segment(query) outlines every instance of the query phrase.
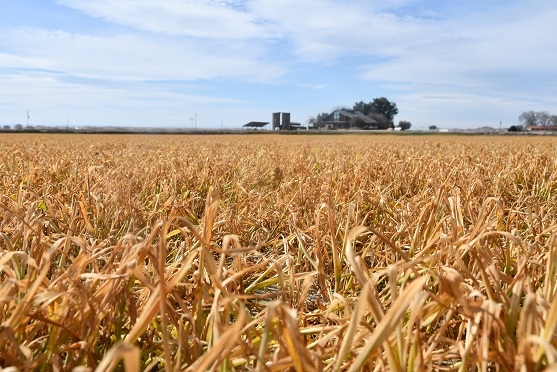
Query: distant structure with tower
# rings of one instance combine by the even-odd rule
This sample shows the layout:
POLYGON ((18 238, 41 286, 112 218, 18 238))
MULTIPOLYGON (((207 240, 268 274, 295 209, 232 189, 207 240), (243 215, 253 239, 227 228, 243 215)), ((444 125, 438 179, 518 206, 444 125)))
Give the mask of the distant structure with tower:
POLYGON ((272 129, 275 130, 278 128, 280 130, 291 130, 290 113, 282 112, 284 113, 278 112, 276 112, 272 114, 272 129), (282 117, 282 122, 281 120, 282 117))
MULTIPOLYGON (((291 114, 286 112, 276 112, 272 114, 272 130, 287 130, 285 131, 307 129, 299 123, 295 122, 291 122, 291 114)), ((253 121, 246 124, 242 127, 253 128, 262 128, 269 124, 268 122, 259 122, 253 121)))

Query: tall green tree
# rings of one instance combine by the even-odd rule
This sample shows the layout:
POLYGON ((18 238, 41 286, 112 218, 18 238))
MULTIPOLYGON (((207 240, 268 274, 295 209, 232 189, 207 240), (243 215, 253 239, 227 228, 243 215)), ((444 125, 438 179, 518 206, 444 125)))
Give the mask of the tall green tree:
POLYGON ((356 102, 353 107, 354 110, 362 113, 367 116, 367 115, 371 113, 371 101, 370 103, 366 103, 362 101, 358 102, 356 102))

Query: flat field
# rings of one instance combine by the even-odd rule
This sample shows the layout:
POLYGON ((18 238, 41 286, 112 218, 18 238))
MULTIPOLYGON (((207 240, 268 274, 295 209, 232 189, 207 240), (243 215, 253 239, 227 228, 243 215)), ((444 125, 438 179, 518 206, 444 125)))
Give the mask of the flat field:
POLYGON ((512 371, 557 368, 557 139, 544 137, 346 135, 338 136, 277 135, 213 136, 132 136, 5 134, 0 139, 0 367, 14 366, 24 370, 136 370, 381 371, 453 370, 512 371))

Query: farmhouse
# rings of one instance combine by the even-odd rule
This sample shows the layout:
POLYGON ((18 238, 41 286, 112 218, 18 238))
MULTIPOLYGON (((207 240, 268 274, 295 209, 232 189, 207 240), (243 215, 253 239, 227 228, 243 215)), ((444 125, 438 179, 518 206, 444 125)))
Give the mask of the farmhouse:
POLYGON ((323 117, 321 122, 316 124, 316 129, 325 129, 330 130, 355 128, 360 129, 380 129, 377 121, 364 115, 364 114, 358 111, 346 109, 342 109, 340 110, 336 110, 327 116, 323 117))

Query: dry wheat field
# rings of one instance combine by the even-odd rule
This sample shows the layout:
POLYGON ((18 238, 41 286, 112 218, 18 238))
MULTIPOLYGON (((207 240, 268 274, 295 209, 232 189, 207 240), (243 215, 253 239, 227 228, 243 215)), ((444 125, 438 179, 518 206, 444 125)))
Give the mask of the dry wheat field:
POLYGON ((8 134, 0 136, 0 366, 14 370, 135 371, 139 370, 194 371, 528 371, 557 370, 557 139, 549 138, 514 137, 322 135, 132 136, 8 134))

